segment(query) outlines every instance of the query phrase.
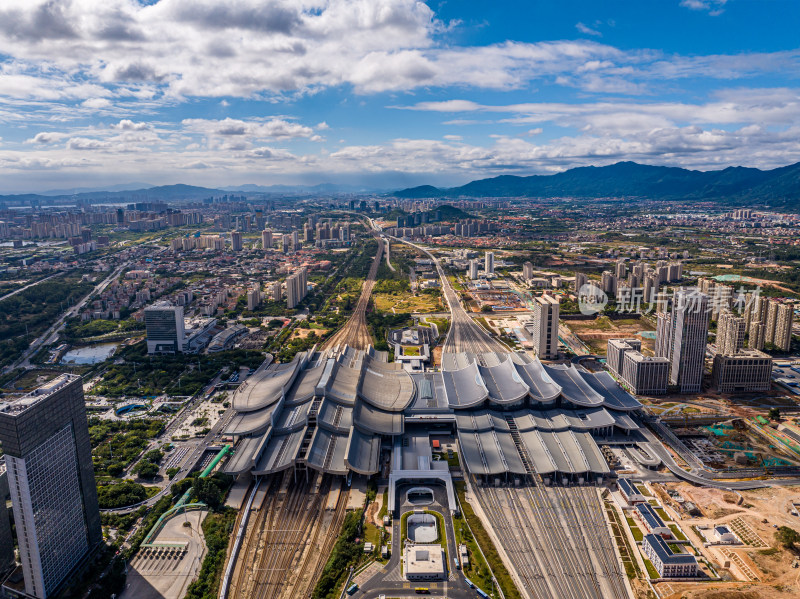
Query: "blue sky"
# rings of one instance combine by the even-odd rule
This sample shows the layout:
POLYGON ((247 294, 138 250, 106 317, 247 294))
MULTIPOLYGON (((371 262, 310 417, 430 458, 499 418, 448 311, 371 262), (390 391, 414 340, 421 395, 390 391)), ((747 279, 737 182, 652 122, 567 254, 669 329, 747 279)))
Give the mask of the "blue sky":
POLYGON ((0 192, 24 192, 136 182, 217 185, 341 182, 385 188, 422 184, 452 185, 499 174, 553 173, 573 166, 610 164, 622 160, 708 169, 737 165, 772 168, 800 161, 800 54, 797 31, 800 3, 793 0, 547 0, 481 2, 393 0, 58 0, 4 0, 0 5, 0 192))

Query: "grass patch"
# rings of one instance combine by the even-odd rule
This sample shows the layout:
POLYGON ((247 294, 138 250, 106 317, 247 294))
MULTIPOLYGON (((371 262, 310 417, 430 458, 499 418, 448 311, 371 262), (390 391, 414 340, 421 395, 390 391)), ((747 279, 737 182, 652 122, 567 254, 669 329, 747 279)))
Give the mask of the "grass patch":
POLYGON ((427 322, 436 324, 437 329, 440 336, 444 336, 447 332, 450 326, 450 322, 448 318, 435 318, 431 317, 426 319, 427 322))
POLYGON ((380 293, 373 292, 371 298, 376 309, 385 312, 403 313, 426 312, 439 312, 442 308, 442 304, 439 298, 426 293, 415 295, 410 292, 380 293))
POLYGON ((402 346, 402 355, 407 356, 420 356, 420 348, 416 346, 402 346))
POLYGON ((646 558, 643 558, 648 574, 651 579, 656 579, 660 578, 659 574, 651 562, 651 561, 646 558))
POLYGON ((463 516, 460 515, 453 518, 453 522, 457 545, 466 545, 469 556, 469 560, 468 565, 461 564, 463 574, 482 590, 487 593, 491 592, 494 586, 492 579, 491 573, 479 550, 477 543, 470 530, 464 521, 463 516))
POLYGON ((777 548, 773 547, 771 548, 760 550, 758 552, 759 554, 765 556, 771 556, 777 554, 780 550, 777 548))
POLYGON ((378 517, 382 523, 384 517, 388 514, 388 489, 382 493, 382 504, 378 514, 378 517))
POLYGON ((502 561, 494 544, 470 505, 465 498, 465 492, 466 484, 462 481, 456 481, 455 485, 463 515, 486 558, 497 580, 506 599, 522 599, 521 595, 517 589, 508 571, 502 561))
POLYGON ((371 542, 373 545, 373 556, 379 556, 382 543, 383 530, 368 522, 365 521, 363 533, 365 542, 371 542))
POLYGON ((636 488, 643 496, 648 497, 653 497, 652 493, 650 493, 645 485, 641 484, 639 484, 635 485, 636 488))
POLYGON ((660 508, 655 508, 656 513, 666 522, 671 520, 671 518, 669 517, 664 509, 659 507, 660 508))
POLYGON ((624 530, 618 514, 613 508, 606 504, 606 511, 611 521, 611 527, 626 570, 626 574, 630 580, 639 577, 640 573, 639 569, 634 557, 633 551, 624 530))
POLYGON ((688 540, 687 538, 676 524, 672 523, 668 525, 673 534, 677 540, 684 541, 688 540))
POLYGON ((641 531, 638 527, 633 519, 627 516, 626 520, 634 538, 634 540, 638 542, 643 540, 643 535, 641 531))

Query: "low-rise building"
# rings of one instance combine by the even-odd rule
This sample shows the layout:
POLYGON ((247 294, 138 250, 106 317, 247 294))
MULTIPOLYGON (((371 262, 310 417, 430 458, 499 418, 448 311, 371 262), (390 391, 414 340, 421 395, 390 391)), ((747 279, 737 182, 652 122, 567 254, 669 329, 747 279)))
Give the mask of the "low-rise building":
POLYGON ((698 565, 695 556, 684 553, 677 554, 672 552, 668 545, 661 536, 654 534, 648 534, 643 537, 642 548, 645 554, 650 560, 661 578, 674 578, 693 577, 697 575, 698 565))
POLYGON ((727 544, 738 544, 740 541, 734 532, 726 525, 714 526, 713 538, 715 542, 727 544))
POLYGON ((633 505, 640 503, 646 503, 647 501, 646 497, 639 491, 631 480, 626 478, 620 478, 616 481, 621 494, 628 504, 633 505))
POLYGON ((405 548, 405 553, 404 557, 406 578, 411 581, 429 581, 446 579, 446 571, 444 561, 444 553, 442 547, 437 544, 421 545, 408 543, 405 548))
POLYGON ((634 510, 634 514, 641 523, 647 533, 658 535, 667 538, 672 538, 672 532, 648 502, 637 503, 634 510))
POLYGON ((716 391, 723 393, 767 392, 771 387, 772 359, 769 355, 755 349, 743 349, 734 354, 716 353, 713 358, 712 377, 712 384, 716 391))

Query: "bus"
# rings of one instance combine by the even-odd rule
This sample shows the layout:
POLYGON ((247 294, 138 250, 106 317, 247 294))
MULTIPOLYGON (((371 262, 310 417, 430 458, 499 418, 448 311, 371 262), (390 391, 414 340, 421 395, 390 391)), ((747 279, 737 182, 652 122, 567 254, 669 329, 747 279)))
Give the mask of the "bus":
POLYGON ((348 595, 352 595, 356 593, 360 587, 356 584, 352 584, 346 591, 348 595))
POLYGON ((489 597, 489 595, 485 593, 485 592, 478 588, 476 588, 476 593, 477 591, 478 595, 484 599, 488 599, 489 597))

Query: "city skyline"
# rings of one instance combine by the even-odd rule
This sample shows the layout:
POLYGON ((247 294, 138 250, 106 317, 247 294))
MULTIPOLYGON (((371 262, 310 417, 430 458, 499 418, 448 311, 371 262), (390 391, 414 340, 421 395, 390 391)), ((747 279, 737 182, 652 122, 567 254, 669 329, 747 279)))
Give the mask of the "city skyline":
POLYGON ((777 20, 761 3, 731 0, 674 0, 642 6, 626 1, 600 7, 577 1, 556 5, 457 3, 386 0, 379 2, 243 2, 221 6, 213 2, 115 0, 99 6, 79 2, 6 2, 0 12, 0 22, 16 24, 0 28, 0 172, 4 173, 3 193, 121 184, 144 180, 153 185, 188 181, 202 185, 342 183, 389 189, 419 184, 454 185, 496 174, 550 173, 587 164, 602 165, 624 160, 707 169, 736 165, 771 168, 800 160, 800 147, 796 142, 798 49, 791 25, 800 7, 786 0, 773 3, 785 17, 777 20))

